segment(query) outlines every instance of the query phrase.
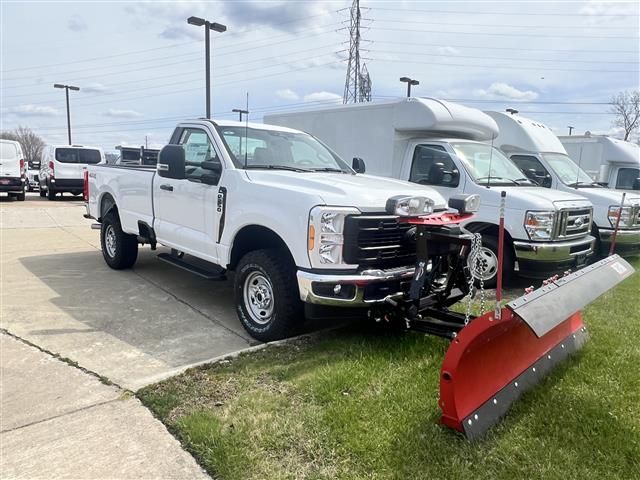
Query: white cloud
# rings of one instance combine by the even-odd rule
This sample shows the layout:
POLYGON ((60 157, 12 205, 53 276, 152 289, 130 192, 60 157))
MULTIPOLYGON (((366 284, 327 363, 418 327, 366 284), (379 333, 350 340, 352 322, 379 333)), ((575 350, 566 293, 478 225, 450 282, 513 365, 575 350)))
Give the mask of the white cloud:
POLYGON ((460 50, 452 46, 445 46, 443 47, 438 47, 438 53, 441 55, 450 55, 454 56, 460 54, 460 50))
POLYGON ((88 93, 104 93, 110 91, 110 88, 100 83, 90 83, 90 84, 82 86, 81 91, 81 92, 88 93))
POLYGON ((83 31, 87 29, 87 25, 85 21, 81 16, 77 15, 73 15, 73 16, 69 18, 67 25, 68 29, 74 31, 78 32, 83 31))
POLYGON ((42 106, 27 104, 28 105, 23 105, 12 107, 5 109, 6 113, 15 115, 19 117, 34 117, 39 116, 48 117, 60 115, 61 111, 55 108, 47 106, 42 106))
POLYGON ((286 100, 297 100, 300 98, 298 94, 294 91, 290 89, 282 89, 277 91, 276 92, 276 96, 286 100))
POLYGON ((342 96, 335 93, 324 91, 319 91, 321 92, 316 92, 305 95, 302 99, 306 102, 331 102, 338 103, 342 101, 342 96))
POLYGON ((191 25, 185 24, 180 24, 178 25, 168 26, 160 33, 160 37, 167 39, 185 39, 201 40, 203 37, 203 29, 201 28, 198 29, 191 25))
POLYGON ((117 118, 138 118, 143 116, 143 114, 134 110, 126 109, 110 109, 104 113, 105 116, 117 118))
POLYGON ((537 92, 530 90, 520 90, 513 86, 503 82, 495 82, 490 85, 488 89, 477 89, 473 91, 474 95, 480 98, 485 98, 492 99, 499 98, 526 101, 535 100, 539 96, 537 92))
POLYGON ((607 23, 614 23, 638 15, 637 3, 631 2, 591 0, 577 12, 582 15, 589 15, 587 22, 592 25, 601 25, 607 23))

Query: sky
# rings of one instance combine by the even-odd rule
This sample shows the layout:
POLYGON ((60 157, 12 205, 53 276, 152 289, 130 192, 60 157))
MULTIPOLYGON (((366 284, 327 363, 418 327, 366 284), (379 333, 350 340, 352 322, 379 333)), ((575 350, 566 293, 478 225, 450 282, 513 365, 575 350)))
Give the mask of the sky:
MULTIPOLYGON (((31 128, 50 144, 66 144, 67 130, 64 90, 52 88, 54 83, 79 86, 79 92, 70 92, 72 143, 99 146, 110 151, 117 145, 166 144, 176 121, 205 115, 204 28, 186 24, 192 14, 227 26, 226 33, 211 32, 213 118, 238 118, 231 110, 245 107, 248 98, 251 121, 260 121, 265 113, 309 108, 342 102, 349 49, 349 0, 247 1, 242 0, 150 2, 125 1, 40 2, 0 0, 0 131, 23 125, 31 128)), ((568 1, 499 2, 473 1, 361 1, 362 21, 360 51, 371 77, 373 102, 406 95, 406 87, 398 78, 405 75, 421 81, 412 94, 456 101, 471 107, 501 111, 510 107, 551 127, 558 134, 566 134, 570 124, 576 133, 590 132, 617 135, 607 103, 620 91, 640 88, 640 2, 568 1)))

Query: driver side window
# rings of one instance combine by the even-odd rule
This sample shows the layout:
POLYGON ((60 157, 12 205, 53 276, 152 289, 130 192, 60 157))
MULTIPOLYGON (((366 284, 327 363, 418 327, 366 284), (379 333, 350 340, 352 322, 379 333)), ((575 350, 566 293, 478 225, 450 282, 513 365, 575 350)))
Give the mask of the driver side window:
POLYGON ((202 168, 202 162, 207 161, 215 161, 219 162, 220 160, 207 134, 204 130, 193 128, 185 128, 180 137, 178 144, 182 145, 185 151, 185 164, 186 178, 192 180, 198 181, 203 174, 210 174, 211 171, 202 168))
POLYGON ((546 169, 536 157, 528 155, 512 155, 510 158, 528 179, 539 185, 547 188, 551 188, 551 177, 546 169))
POLYGON ((459 172, 454 162, 449 154, 442 145, 418 145, 415 150, 413 160, 409 181, 425 185, 443 186, 450 187, 457 187, 459 183, 459 172))

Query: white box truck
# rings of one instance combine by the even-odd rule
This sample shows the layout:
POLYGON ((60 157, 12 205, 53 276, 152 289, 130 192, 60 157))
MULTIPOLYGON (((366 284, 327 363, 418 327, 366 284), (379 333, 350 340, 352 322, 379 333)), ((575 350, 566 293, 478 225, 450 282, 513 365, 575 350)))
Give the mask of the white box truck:
POLYGON ((561 136, 559 138, 568 154, 576 161, 580 163, 581 168, 597 182, 612 188, 626 190, 640 190, 640 145, 603 135, 593 135, 586 131, 585 135, 561 136))
POLYGON ((497 235, 501 192, 508 194, 505 218, 507 246, 504 262, 506 275, 517 269, 523 276, 541 278, 583 265, 593 253, 594 238, 590 235, 592 207, 589 201, 573 193, 545 189, 528 180, 514 164, 496 149, 485 143, 498 135, 498 128, 494 120, 479 110, 430 98, 408 98, 393 101, 336 106, 315 110, 265 115, 264 122, 300 129, 317 137, 344 158, 354 158, 354 167, 362 167, 365 160, 367 173, 409 181, 433 187, 446 198, 462 193, 481 195, 481 207, 475 219, 466 226, 470 231, 482 233, 484 269, 480 276, 490 286, 495 285, 497 274, 497 235))
MULTIPOLYGON (((563 145, 550 128, 539 122, 514 113, 492 112, 484 112, 492 117, 498 125, 500 133, 493 143, 518 166, 525 176, 545 188, 578 194, 589 200, 594 207, 593 216, 592 234, 596 239, 596 249, 602 255, 606 255, 609 251, 622 199, 623 193, 597 184, 581 167, 584 163, 585 157, 568 155, 563 145)), ((619 224, 619 230, 616 236, 616 251, 622 254, 640 254, 640 192, 629 192, 626 196, 619 224)))

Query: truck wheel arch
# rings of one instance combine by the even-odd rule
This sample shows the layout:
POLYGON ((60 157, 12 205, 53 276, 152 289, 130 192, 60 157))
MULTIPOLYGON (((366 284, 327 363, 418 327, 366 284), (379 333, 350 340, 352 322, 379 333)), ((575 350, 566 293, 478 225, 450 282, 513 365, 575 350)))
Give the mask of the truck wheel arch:
MULTIPOLYGON (((498 237, 499 230, 499 226, 495 224, 486 223, 478 222, 473 222, 463 226, 468 230, 473 233, 487 234, 493 236, 498 237)), ((515 252, 513 249, 513 239, 505 227, 504 235, 505 233, 505 244, 509 246, 515 257, 515 252)))
POLYGON ((292 255, 285 241, 274 231, 266 227, 258 225, 248 225, 243 227, 235 234, 232 245, 229 261, 226 269, 234 271, 242 257, 251 251, 262 249, 275 248, 280 249, 286 252, 292 263, 295 263, 292 255))
POLYGON ((104 218, 114 207, 117 211, 117 206, 115 201, 113 197, 109 193, 105 193, 102 197, 100 201, 100 209, 99 211, 100 219, 104 218))

